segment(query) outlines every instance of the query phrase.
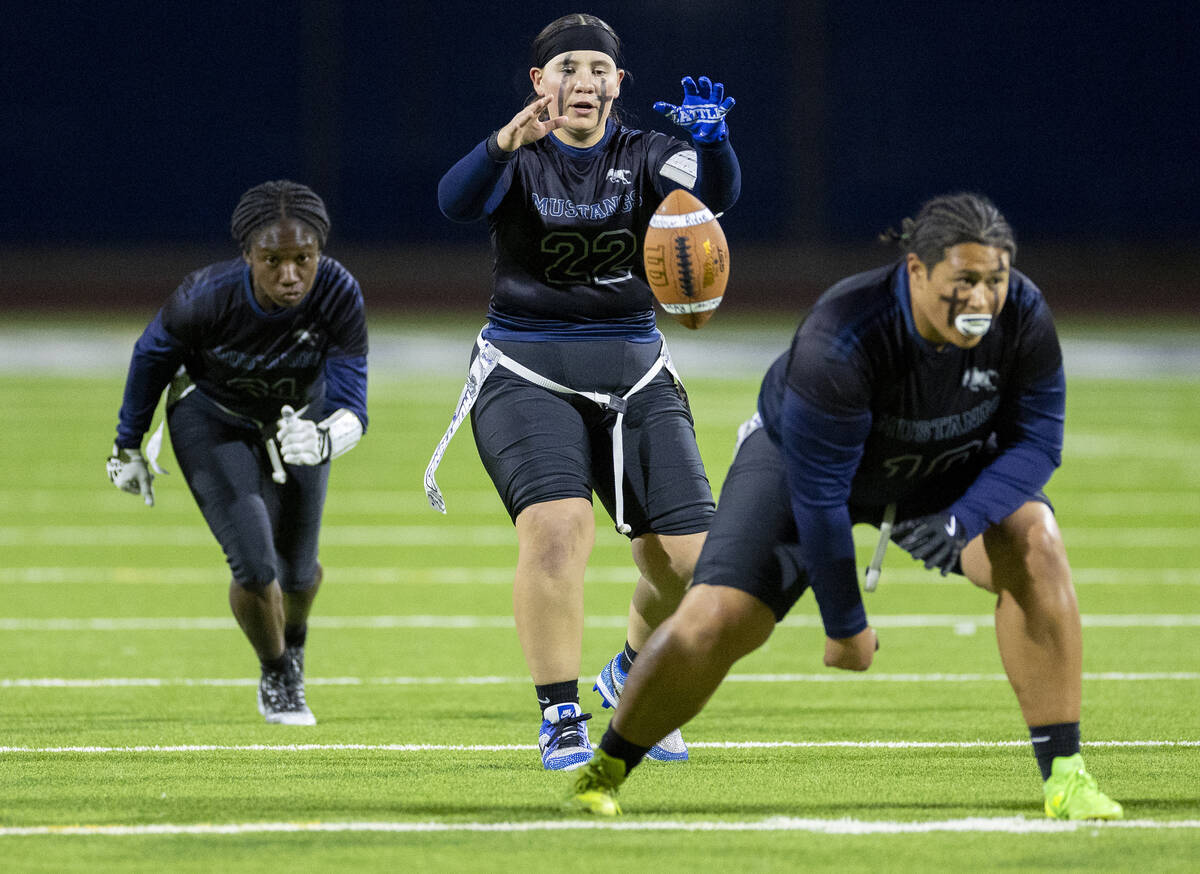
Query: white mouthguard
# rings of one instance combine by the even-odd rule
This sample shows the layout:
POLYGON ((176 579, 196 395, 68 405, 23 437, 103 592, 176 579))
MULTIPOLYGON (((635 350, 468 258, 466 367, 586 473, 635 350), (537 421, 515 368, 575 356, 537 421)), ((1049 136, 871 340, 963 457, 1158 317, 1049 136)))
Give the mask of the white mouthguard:
POLYGON ((961 314, 955 317, 955 327, 963 335, 969 337, 978 337, 987 333, 992 322, 992 316, 988 314, 961 314))

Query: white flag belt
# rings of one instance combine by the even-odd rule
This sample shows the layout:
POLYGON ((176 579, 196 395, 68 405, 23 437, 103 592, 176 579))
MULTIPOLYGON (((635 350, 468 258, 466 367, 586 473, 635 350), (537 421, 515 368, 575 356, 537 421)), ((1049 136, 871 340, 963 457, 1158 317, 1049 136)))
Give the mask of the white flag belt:
POLYGON ((446 504, 434 476, 449 443, 475 403, 483 383, 498 365, 534 384, 554 392, 579 395, 617 413, 613 429, 613 471, 615 487, 615 521, 618 532, 629 535, 631 528, 624 520, 623 481, 624 477, 623 424, 628 399, 647 384, 665 367, 679 383, 679 377, 672 364, 664 338, 657 359, 640 379, 624 395, 579 390, 560 384, 535 372, 501 351, 484 339, 481 331, 476 341, 479 351, 471 366, 448 427, 433 453, 424 475, 425 490, 431 507, 445 514, 446 504))

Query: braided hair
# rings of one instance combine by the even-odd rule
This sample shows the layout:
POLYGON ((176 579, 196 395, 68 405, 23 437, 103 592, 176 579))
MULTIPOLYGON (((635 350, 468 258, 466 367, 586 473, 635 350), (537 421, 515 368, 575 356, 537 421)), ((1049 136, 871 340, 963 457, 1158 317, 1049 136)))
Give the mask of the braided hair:
POLYGON ((1005 218, 987 197, 978 193, 963 192, 932 198, 923 204, 915 219, 904 218, 899 232, 890 228, 880 235, 881 241, 899 244, 905 253, 914 253, 929 271, 945 257, 946 250, 961 243, 975 243, 1008 251, 1011 263, 1015 258, 1017 248, 1013 231, 1005 218))
POLYGON ((245 252, 249 252, 251 247, 250 238, 255 231, 265 225, 284 218, 292 218, 304 223, 316 234, 319 249, 323 249, 329 233, 330 223, 324 202, 316 193, 306 186, 287 180, 266 181, 250 189, 243 194, 234 211, 231 222, 231 234, 245 252))

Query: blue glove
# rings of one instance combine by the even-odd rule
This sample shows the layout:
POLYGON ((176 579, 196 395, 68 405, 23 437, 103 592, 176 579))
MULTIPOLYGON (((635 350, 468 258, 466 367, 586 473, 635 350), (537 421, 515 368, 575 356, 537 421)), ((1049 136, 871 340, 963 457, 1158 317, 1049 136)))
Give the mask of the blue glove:
POLYGON ((678 106, 661 101, 655 103, 652 108, 688 131, 696 143, 713 143, 725 140, 728 134, 724 117, 735 104, 733 97, 724 97, 724 84, 711 82, 707 77, 701 76, 698 84, 690 77, 683 77, 682 82, 684 96, 682 104, 678 106))
POLYGON ((943 577, 954 570, 963 549, 968 541, 968 537, 960 522, 951 513, 941 512, 895 523, 893 537, 899 546, 909 552, 912 557, 923 562, 927 569, 938 569, 943 577))

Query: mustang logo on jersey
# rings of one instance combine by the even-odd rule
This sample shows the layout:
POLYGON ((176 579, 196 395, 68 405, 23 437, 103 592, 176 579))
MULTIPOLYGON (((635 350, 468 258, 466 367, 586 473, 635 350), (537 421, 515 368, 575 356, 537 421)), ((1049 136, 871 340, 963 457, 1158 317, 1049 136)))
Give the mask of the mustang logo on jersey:
POLYGON ((310 345, 317 345, 319 341, 319 336, 313 331, 308 328, 303 328, 294 332, 293 336, 297 344, 302 343, 310 345))
POLYGON ((994 391, 998 390, 995 381, 999 375, 996 370, 981 370, 977 368, 971 368, 964 372, 962 380, 962 386, 974 392, 978 392, 982 390, 994 391))
POLYGON ((632 184, 632 174, 630 170, 624 169, 608 169, 606 178, 608 182, 613 183, 632 184))

